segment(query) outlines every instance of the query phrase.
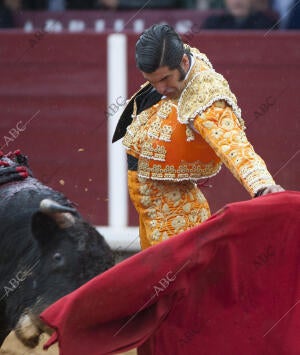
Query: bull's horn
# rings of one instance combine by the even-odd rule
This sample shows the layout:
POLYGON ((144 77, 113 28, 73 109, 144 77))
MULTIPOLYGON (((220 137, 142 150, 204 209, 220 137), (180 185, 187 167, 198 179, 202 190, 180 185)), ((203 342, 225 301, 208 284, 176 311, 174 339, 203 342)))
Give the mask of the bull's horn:
POLYGON ((75 224, 75 217, 71 214, 76 212, 76 210, 75 209, 70 207, 61 205, 58 203, 50 199, 44 199, 40 202, 40 206, 39 210, 44 213, 48 215, 54 220, 55 220, 59 227, 63 229, 68 228, 75 224))
POLYGON ((58 203, 50 199, 43 199, 40 203, 40 211, 46 213, 66 212, 75 213, 76 211, 75 209, 70 207, 61 205, 58 203))

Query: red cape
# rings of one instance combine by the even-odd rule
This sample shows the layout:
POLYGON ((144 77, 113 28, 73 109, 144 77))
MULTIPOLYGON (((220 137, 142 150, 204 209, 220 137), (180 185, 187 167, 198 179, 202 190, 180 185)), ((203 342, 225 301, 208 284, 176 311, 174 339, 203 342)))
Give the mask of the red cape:
POLYGON ((230 204, 200 225, 171 239, 137 254, 88 282, 80 288, 56 302, 43 312, 41 317, 47 324, 56 329, 47 346, 58 340, 61 355, 89 355, 112 354, 139 346, 139 354, 172 355, 182 354, 209 355, 261 355, 295 355, 300 353, 300 284, 299 280, 300 262, 300 192, 283 192, 268 195, 248 201, 230 204))

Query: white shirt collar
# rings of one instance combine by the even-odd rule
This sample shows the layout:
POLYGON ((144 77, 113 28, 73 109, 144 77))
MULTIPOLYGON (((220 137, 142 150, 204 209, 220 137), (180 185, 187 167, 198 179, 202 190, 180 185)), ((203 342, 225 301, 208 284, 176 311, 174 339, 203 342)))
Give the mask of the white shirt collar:
POLYGON ((192 54, 190 56, 191 60, 191 64, 189 69, 185 77, 185 80, 187 78, 195 62, 195 59, 192 54))

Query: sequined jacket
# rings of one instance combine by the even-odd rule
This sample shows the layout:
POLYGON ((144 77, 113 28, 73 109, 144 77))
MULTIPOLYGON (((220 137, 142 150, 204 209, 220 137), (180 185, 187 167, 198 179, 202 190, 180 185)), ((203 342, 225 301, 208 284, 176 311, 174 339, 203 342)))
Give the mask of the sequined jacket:
POLYGON ((249 192, 252 197, 261 189, 267 186, 275 184, 262 159, 255 152, 244 133, 245 127, 235 95, 231 92, 228 83, 221 74, 217 73, 213 68, 207 57, 196 49, 192 47, 191 52, 195 60, 193 66, 185 80, 185 88, 178 99, 156 98, 156 102, 139 113, 137 102, 140 93, 149 89, 149 83, 144 84, 139 92, 132 97, 127 108, 131 105, 132 121, 127 127, 123 142, 130 155, 138 159, 137 169, 138 176, 156 180, 170 180, 175 181, 192 180, 196 181, 200 179, 210 177, 218 173, 223 162, 249 192))

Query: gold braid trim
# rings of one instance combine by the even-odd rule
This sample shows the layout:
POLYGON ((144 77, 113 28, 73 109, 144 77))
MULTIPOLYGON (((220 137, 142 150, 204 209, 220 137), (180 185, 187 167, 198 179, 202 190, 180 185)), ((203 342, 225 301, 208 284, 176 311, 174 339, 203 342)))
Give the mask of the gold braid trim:
POLYGON ((196 73, 190 80, 180 97, 178 104, 178 120, 180 123, 187 124, 195 119, 196 116, 201 114, 215 102, 221 100, 225 100, 232 108, 240 123, 242 128, 245 129, 245 125, 243 120, 241 117, 241 111, 237 104, 237 99, 230 89, 228 83, 222 75, 218 73, 213 69, 209 69, 196 73))
POLYGON ((196 182, 202 179, 212 177, 218 174, 222 166, 222 162, 210 163, 204 163, 198 160, 194 162, 189 162, 181 161, 177 169, 174 165, 167 164, 164 166, 161 164, 154 164, 151 166, 148 158, 140 155, 138 163, 138 176, 141 178, 145 178, 155 180, 182 181, 192 181, 196 182))

